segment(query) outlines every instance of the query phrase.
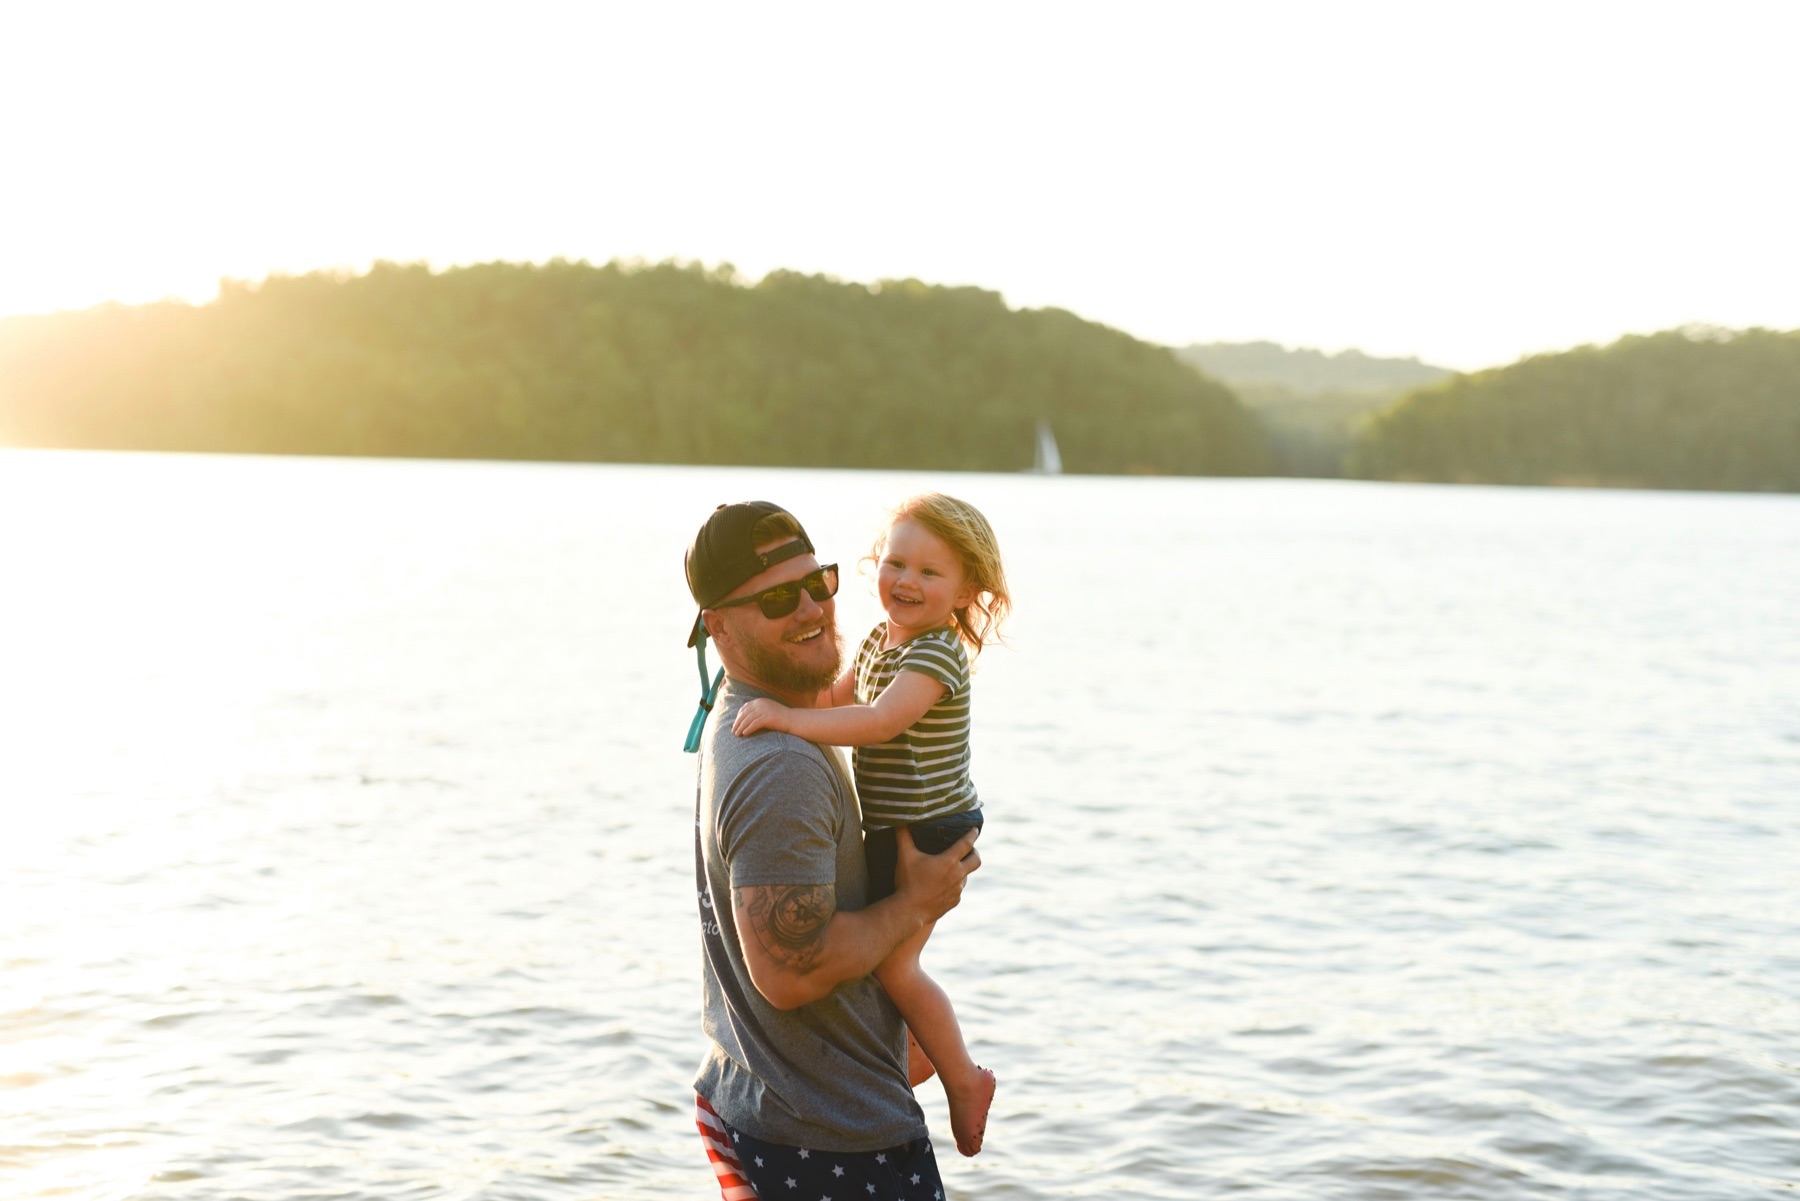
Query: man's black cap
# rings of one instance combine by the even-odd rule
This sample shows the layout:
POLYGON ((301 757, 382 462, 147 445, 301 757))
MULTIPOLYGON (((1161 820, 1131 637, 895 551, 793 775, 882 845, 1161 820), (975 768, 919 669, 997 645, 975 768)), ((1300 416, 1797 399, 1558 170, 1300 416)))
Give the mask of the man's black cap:
MULTIPOLYGON (((764 500, 719 506, 698 531, 685 556, 685 570, 691 594, 701 610, 711 607, 751 578, 777 563, 815 550, 801 524, 781 507, 764 500), (786 514, 798 530, 795 540, 776 547, 765 554, 757 553, 752 532, 759 520, 774 514, 786 514)), ((697 615, 687 646, 694 646, 702 631, 701 618, 697 615)))

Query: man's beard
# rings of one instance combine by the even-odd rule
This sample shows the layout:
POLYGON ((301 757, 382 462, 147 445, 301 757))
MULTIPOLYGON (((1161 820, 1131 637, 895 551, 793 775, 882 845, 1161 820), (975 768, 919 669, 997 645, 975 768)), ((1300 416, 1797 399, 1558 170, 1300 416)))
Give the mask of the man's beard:
POLYGON ((755 639, 745 639, 740 644, 748 673, 760 683, 775 690, 809 696, 818 693, 836 681, 841 666, 842 650, 833 619, 827 619, 819 637, 833 650, 829 660, 810 665, 799 661, 789 652, 790 644, 778 641, 771 646, 755 639))

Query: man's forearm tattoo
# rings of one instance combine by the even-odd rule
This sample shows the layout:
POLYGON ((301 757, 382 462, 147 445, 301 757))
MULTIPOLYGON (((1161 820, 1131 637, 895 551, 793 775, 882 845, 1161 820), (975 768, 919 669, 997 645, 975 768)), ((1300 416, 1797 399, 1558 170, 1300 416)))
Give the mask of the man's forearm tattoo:
POLYGON ((737 906, 750 917, 750 926, 763 949, 773 961, 786 970, 802 975, 817 966, 824 949, 825 931, 835 911, 835 888, 831 885, 791 885, 735 889, 737 906))

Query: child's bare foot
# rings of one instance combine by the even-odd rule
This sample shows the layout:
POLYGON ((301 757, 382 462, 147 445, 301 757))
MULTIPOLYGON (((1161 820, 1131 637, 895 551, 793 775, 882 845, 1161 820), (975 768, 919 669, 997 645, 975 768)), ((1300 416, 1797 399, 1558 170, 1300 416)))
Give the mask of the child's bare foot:
POLYGON ((981 1151, 989 1111, 997 1086, 997 1080, 993 1071, 978 1067, 973 1076, 960 1086, 953 1088, 945 1081, 952 1128, 958 1151, 966 1157, 972 1157, 981 1151))

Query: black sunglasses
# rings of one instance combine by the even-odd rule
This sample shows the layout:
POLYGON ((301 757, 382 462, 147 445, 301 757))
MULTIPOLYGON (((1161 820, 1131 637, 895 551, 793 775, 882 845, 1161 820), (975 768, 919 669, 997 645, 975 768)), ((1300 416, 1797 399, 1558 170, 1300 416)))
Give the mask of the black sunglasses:
POLYGON ((838 564, 823 566, 799 579, 774 586, 751 595, 717 603, 709 608, 718 609, 756 603, 766 618, 776 619, 790 615, 797 610, 802 588, 815 602, 822 603, 834 597, 839 587, 838 564))

